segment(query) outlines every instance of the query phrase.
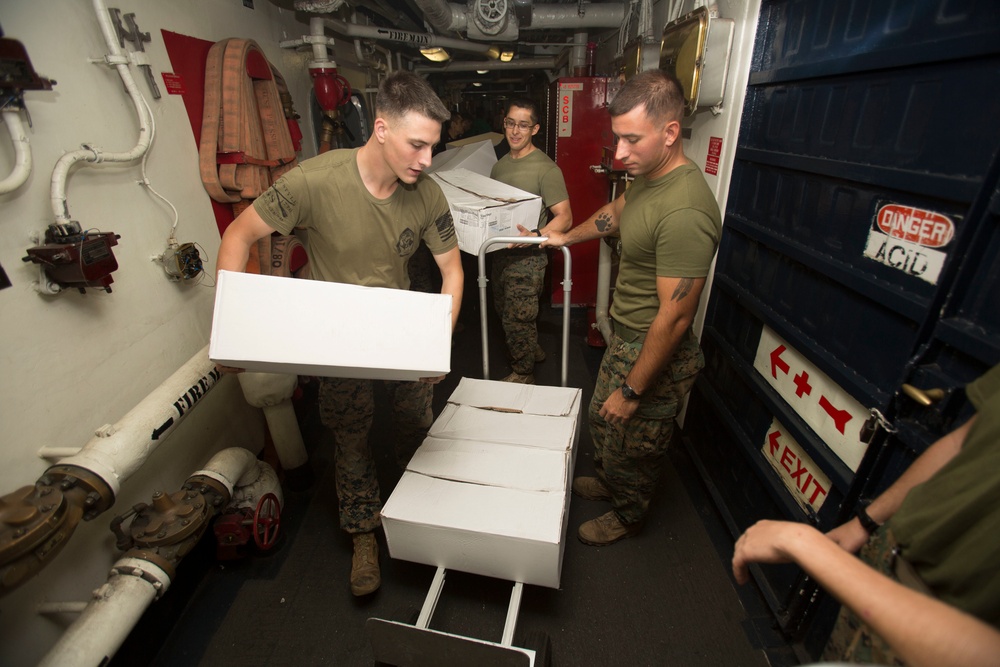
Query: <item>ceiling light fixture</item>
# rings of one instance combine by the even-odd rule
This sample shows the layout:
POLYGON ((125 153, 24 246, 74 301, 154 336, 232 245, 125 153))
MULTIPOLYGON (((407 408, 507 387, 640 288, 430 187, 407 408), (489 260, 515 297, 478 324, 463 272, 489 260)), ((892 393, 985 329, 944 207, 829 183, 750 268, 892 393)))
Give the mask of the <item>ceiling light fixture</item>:
POLYGON ((500 60, 503 62, 508 62, 512 60, 514 56, 514 51, 503 51, 500 56, 500 60))
POLYGON ((450 56, 444 48, 440 47, 427 47, 419 49, 423 56, 429 60, 436 62, 443 62, 449 60, 450 56))
POLYGON ((490 71, 486 70, 476 70, 477 74, 482 75, 486 75, 490 71))

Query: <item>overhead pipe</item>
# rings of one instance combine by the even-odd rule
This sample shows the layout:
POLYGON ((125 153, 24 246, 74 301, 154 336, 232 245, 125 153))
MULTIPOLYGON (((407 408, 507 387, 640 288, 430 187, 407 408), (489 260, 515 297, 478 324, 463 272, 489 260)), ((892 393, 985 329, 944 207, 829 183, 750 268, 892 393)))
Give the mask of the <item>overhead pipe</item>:
POLYGON ((109 52, 102 60, 116 69, 133 103, 140 125, 137 141, 134 147, 128 151, 107 153, 98 148, 85 145, 84 148, 64 154, 56 163, 51 178, 51 204, 56 224, 67 224, 70 220, 66 196, 66 188, 69 170, 77 162, 96 164, 104 162, 130 162, 143 156, 150 147, 152 140, 152 116, 131 74, 128 55, 120 46, 104 0, 93 0, 94 10, 109 52))
POLYGON ((25 183, 31 171, 32 165, 32 158, 29 140, 21 121, 19 108, 4 108, 2 112, 4 121, 15 149, 15 163, 10 174, 0 182, 0 194, 5 194, 15 190, 25 183))
POLYGON ((423 14, 428 24, 437 31, 443 33, 466 31, 467 23, 467 9, 465 5, 452 4, 444 0, 413 0, 423 14))
POLYGON ((494 71, 499 70, 551 69, 559 68, 560 64, 560 58, 552 56, 543 57, 517 59, 506 62, 498 61, 491 61, 487 63, 474 61, 448 62, 441 66, 417 66, 413 70, 420 74, 430 74, 444 72, 458 72, 484 70, 494 71))
POLYGON ((485 54, 489 54, 493 46, 486 44, 482 44, 454 38, 441 37, 426 33, 417 33, 389 28, 351 24, 341 20, 328 18, 321 18, 324 24, 334 32, 352 38, 361 38, 405 43, 420 48, 436 46, 448 49, 485 54))
MULTIPOLYGON (((64 633, 39 664, 40 667, 61 667, 65 665, 102 665, 114 655, 151 604, 165 593, 176 575, 177 565, 200 539, 212 518, 221 510, 230 508, 234 503, 255 505, 266 493, 281 492, 276 475, 262 476, 261 469, 270 467, 256 459, 253 453, 243 448, 234 447, 220 451, 200 470, 191 475, 184 484, 183 499, 190 499, 193 508, 204 502, 206 511, 195 519, 191 513, 186 516, 202 523, 182 537, 166 545, 134 545, 113 566, 105 584, 96 590, 78 618, 64 633)), ((133 532, 140 535, 145 533, 133 526, 133 532)), ((158 496, 154 493, 154 506, 158 496)))
POLYGON ((111 507, 122 485, 217 383, 222 376, 209 359, 207 345, 115 424, 102 426, 79 452, 52 465, 33 486, 26 486, 0 498, 0 504, 9 516, 19 516, 16 525, 0 524, 0 533, 6 546, 0 553, 0 597, 18 587, 53 561, 72 536, 81 520, 91 520, 111 507))

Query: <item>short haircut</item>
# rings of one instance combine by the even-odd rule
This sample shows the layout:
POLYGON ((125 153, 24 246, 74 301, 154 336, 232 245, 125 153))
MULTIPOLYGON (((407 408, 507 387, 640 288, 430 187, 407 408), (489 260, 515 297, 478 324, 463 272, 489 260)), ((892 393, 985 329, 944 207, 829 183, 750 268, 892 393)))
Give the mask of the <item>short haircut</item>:
POLYGON ((662 122, 681 121, 684 113, 685 101, 681 84, 672 74, 659 69, 652 69, 637 74, 626 81, 607 108, 612 118, 623 115, 644 104, 647 117, 654 122, 662 122))
POLYGON ((537 105, 534 101, 524 98, 515 98, 509 102, 505 110, 505 115, 508 116, 512 107, 515 107, 525 109, 529 111, 533 125, 535 124, 539 124, 539 117, 537 105))
POLYGON ((407 71, 399 71, 388 76, 380 84, 376 101, 376 116, 393 118, 397 119, 412 111, 441 123, 450 119, 450 113, 427 82, 417 74, 407 71))

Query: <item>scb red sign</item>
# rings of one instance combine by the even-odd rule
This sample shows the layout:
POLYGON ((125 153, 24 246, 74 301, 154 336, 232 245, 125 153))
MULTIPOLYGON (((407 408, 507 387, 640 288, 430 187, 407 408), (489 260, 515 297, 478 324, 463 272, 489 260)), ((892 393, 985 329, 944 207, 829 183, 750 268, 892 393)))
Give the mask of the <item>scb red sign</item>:
POLYGON ((946 245, 954 238, 955 229, 953 221, 940 213, 897 204, 887 204, 879 208, 876 218, 877 226, 889 236, 931 248, 938 248, 946 245))

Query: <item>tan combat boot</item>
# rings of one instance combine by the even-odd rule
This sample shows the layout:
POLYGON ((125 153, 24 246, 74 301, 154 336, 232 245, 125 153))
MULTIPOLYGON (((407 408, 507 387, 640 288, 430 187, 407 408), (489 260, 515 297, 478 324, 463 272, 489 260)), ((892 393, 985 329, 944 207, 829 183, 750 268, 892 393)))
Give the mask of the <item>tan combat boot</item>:
POLYGON ((574 479, 572 486, 572 490, 574 494, 585 499, 595 501, 604 501, 613 499, 610 491, 601 479, 597 477, 588 477, 582 476, 574 479))
POLYGON ((638 534, 640 526, 627 526, 621 523, 615 511, 610 511, 598 518, 582 523, 578 530, 578 538, 586 544, 594 546, 603 546, 612 544, 620 540, 638 534))
POLYGON ((523 375, 513 371, 512 373, 501 380, 501 381, 505 382, 527 384, 534 384, 534 375, 532 374, 523 375))
POLYGON ((354 551, 352 561, 352 568, 350 580, 352 594, 356 596, 368 595, 376 591, 380 585, 380 571, 378 557, 378 545, 374 532, 353 534, 353 541, 354 551))

